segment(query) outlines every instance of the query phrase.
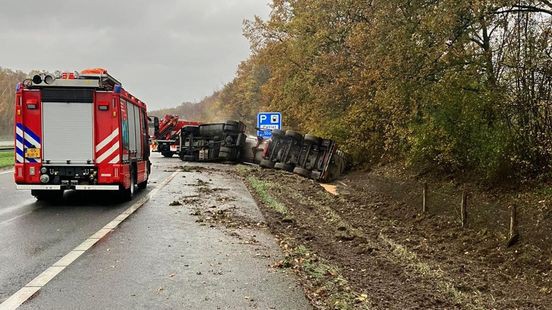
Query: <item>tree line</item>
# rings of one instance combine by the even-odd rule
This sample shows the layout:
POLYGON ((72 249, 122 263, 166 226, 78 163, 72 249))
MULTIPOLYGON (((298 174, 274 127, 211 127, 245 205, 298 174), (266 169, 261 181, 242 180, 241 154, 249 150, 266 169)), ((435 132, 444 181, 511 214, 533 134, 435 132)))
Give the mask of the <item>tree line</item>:
POLYGON ((357 164, 372 164, 399 161, 418 167, 421 172, 474 175, 486 181, 502 180, 506 178, 543 176, 549 173, 552 162, 552 2, 545 0, 469 0, 273 0, 269 20, 254 19, 245 23, 244 34, 251 41, 252 55, 239 66, 235 79, 213 95, 200 103, 204 119, 236 118, 246 120, 252 127, 257 112, 263 110, 282 111, 287 127, 335 139, 357 164))
POLYGON ((0 139, 13 139, 14 126, 13 121, 14 121, 15 91, 16 84, 24 79, 28 75, 20 71, 14 71, 0 67, 0 139))

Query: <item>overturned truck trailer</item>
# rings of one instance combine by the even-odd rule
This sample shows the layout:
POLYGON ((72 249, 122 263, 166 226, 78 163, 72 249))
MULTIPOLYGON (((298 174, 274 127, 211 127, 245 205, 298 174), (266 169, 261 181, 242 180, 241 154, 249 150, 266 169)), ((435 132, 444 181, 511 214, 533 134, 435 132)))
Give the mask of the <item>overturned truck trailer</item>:
POLYGON ((238 121, 228 121, 224 123, 203 124, 198 126, 184 126, 181 131, 179 156, 183 161, 236 162, 242 162, 258 164, 263 168, 285 170, 321 182, 327 182, 335 179, 344 173, 346 166, 346 160, 344 154, 338 149, 335 141, 293 131, 272 130, 273 138, 268 140, 263 140, 253 136, 246 136, 246 125, 238 121))
POLYGON ((246 138, 245 134, 246 126, 242 122, 234 121, 228 121, 224 123, 215 123, 203 124, 196 126, 186 126, 181 129, 179 157, 184 161, 207 161, 211 162, 220 161, 226 161, 239 162, 241 158, 241 152, 244 147, 246 138))

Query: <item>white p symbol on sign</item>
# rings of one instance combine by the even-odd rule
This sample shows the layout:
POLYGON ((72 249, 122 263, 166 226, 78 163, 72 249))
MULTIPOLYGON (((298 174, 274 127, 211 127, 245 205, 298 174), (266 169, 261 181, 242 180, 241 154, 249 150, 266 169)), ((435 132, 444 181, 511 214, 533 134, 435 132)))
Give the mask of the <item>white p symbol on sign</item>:
POLYGON ((260 123, 262 123, 267 120, 267 115, 260 115, 260 123))
POLYGON ((278 122, 279 124, 279 115, 271 115, 271 123, 277 124, 278 122))

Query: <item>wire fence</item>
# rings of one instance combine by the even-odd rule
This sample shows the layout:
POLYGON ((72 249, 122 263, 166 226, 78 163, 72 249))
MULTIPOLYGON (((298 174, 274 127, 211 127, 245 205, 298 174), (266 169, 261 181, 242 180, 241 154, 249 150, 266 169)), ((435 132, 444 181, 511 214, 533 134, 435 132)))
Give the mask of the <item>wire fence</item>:
POLYGON ((517 241, 520 231, 527 227, 526 233, 533 234, 529 227, 531 223, 529 218, 524 221, 518 221, 520 208, 514 204, 509 204, 498 198, 494 199, 485 198, 469 189, 437 187, 437 185, 414 181, 394 180, 384 177, 378 176, 375 184, 384 192, 392 196, 393 200, 400 202, 408 209, 416 213, 439 216, 450 219, 450 225, 493 233, 509 244, 513 241, 517 241))

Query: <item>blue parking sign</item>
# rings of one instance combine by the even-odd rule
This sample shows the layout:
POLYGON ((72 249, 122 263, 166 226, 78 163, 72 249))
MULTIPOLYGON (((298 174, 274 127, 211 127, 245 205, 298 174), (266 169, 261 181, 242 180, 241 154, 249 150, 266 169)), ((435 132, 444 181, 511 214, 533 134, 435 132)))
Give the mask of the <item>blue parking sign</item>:
POLYGON ((272 137, 272 130, 277 129, 282 129, 282 116, 280 112, 262 112, 257 114, 257 128, 259 129, 257 133, 258 136, 264 139, 268 139, 272 137))

